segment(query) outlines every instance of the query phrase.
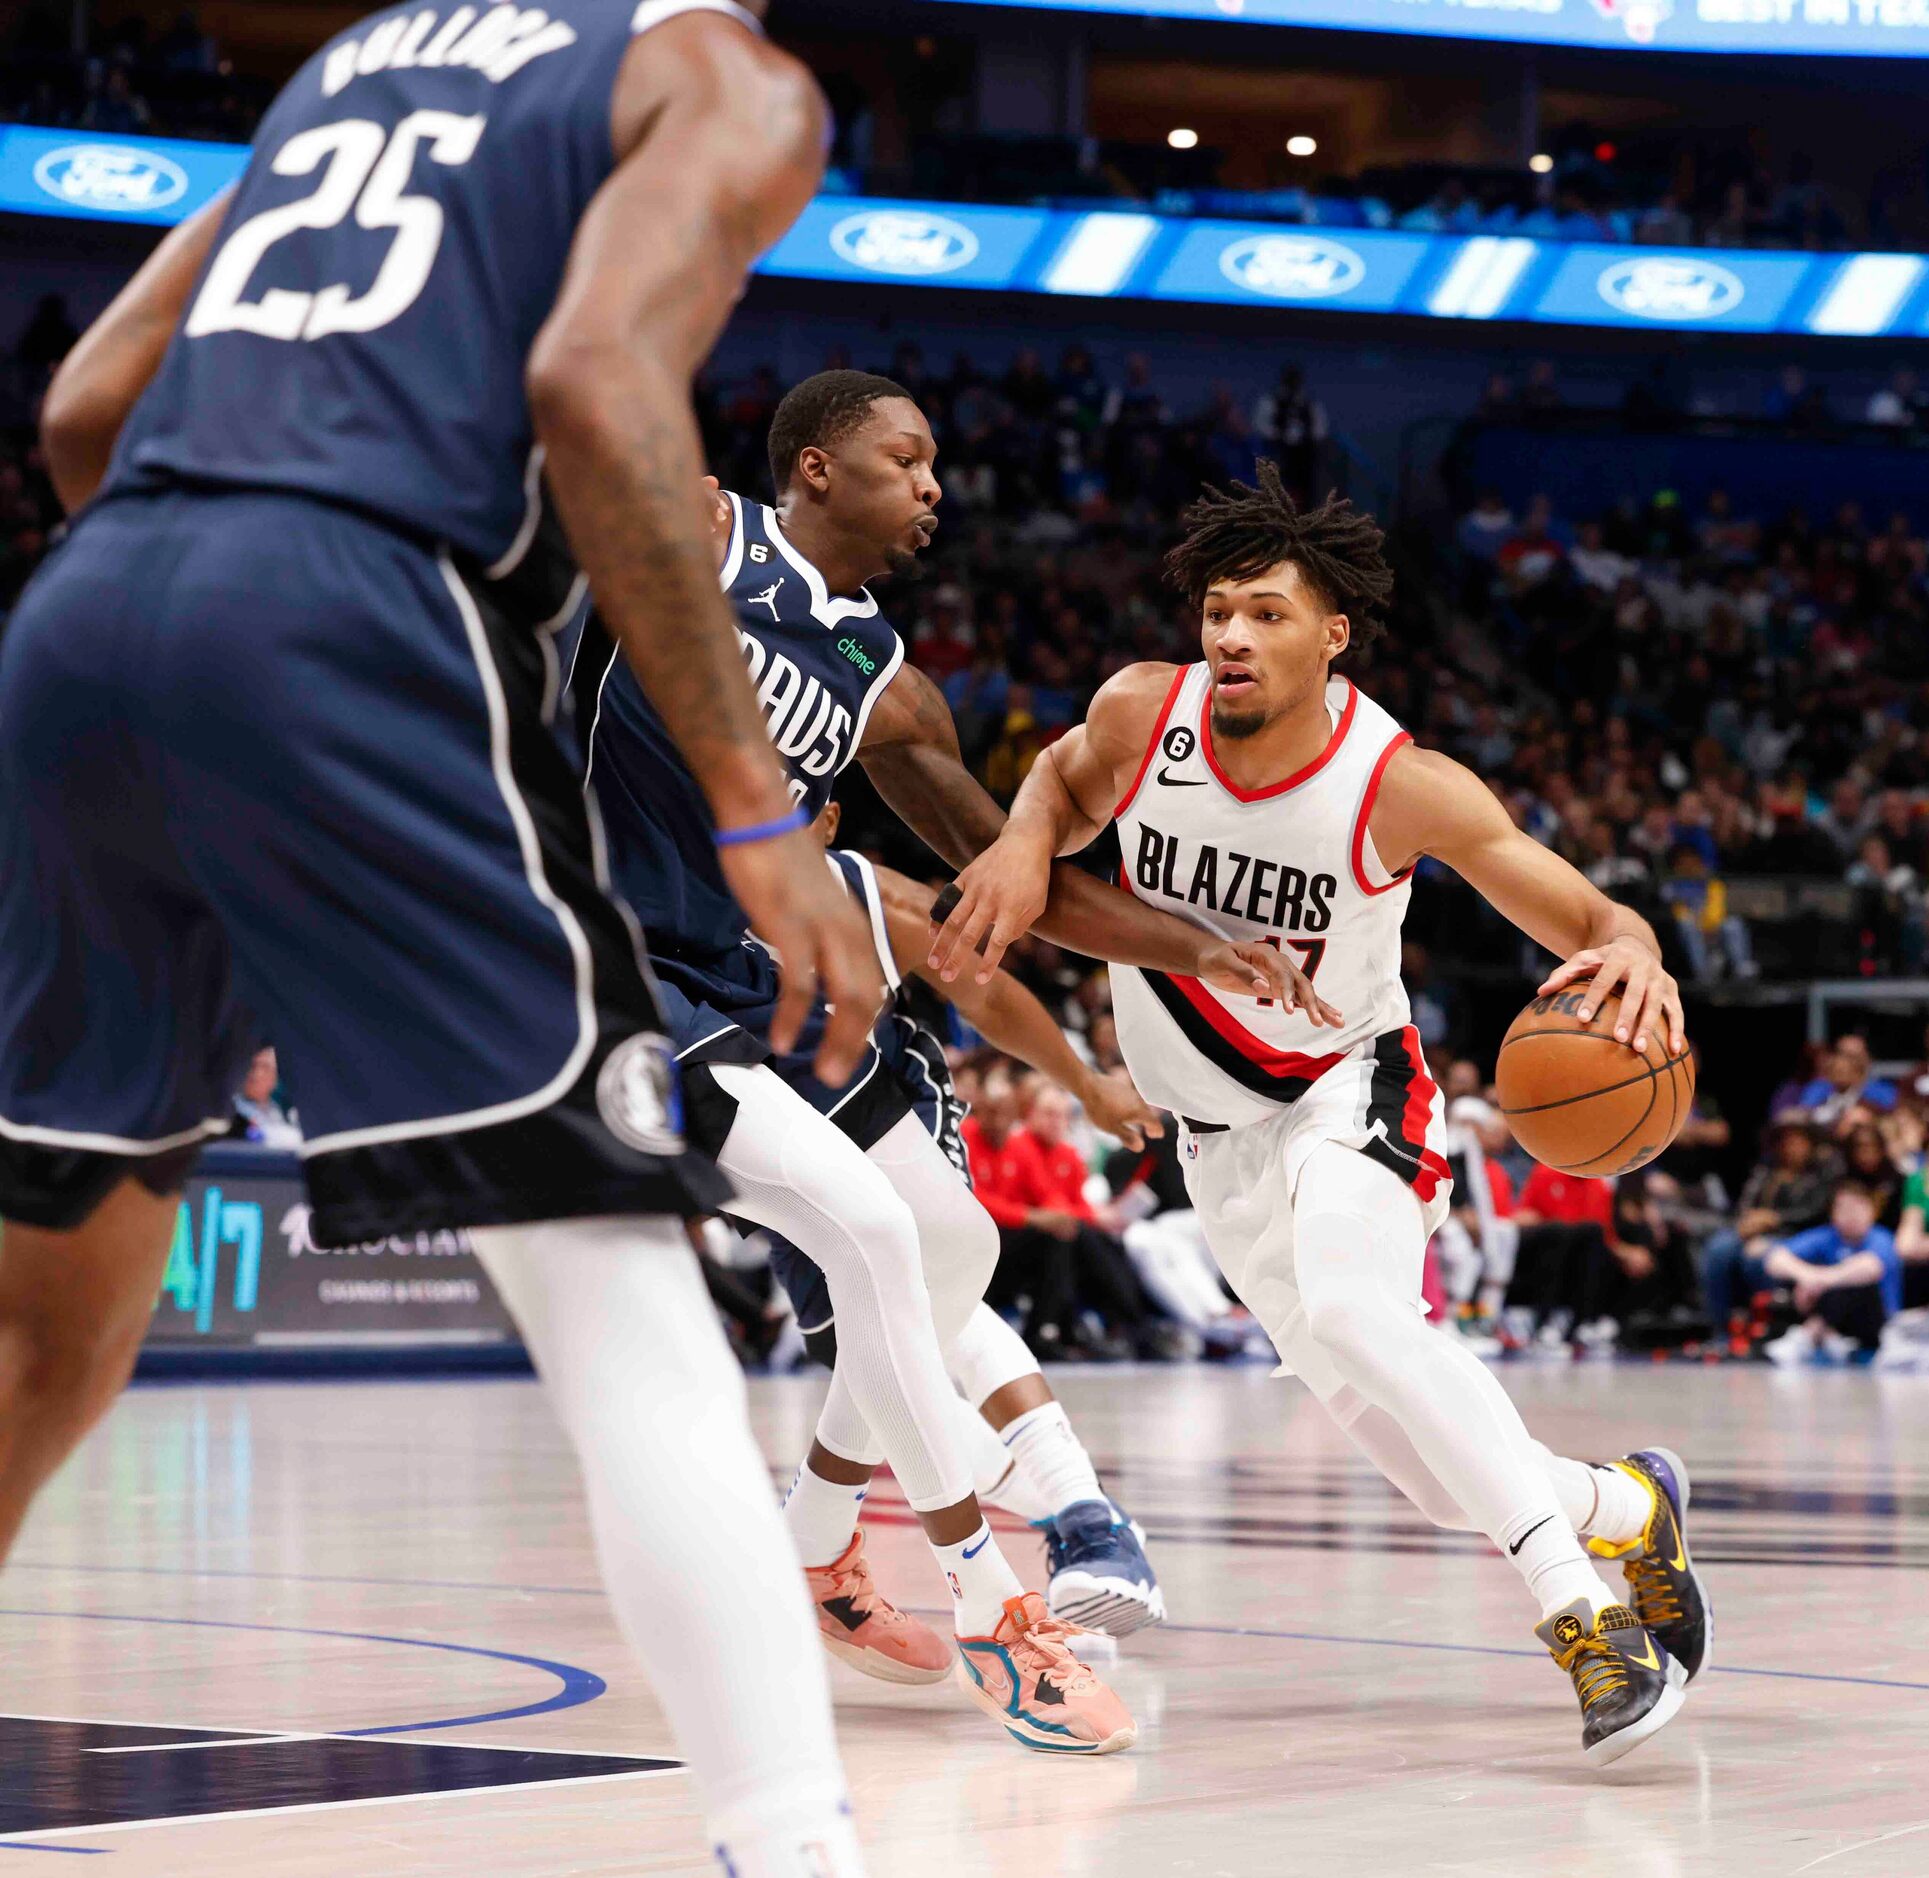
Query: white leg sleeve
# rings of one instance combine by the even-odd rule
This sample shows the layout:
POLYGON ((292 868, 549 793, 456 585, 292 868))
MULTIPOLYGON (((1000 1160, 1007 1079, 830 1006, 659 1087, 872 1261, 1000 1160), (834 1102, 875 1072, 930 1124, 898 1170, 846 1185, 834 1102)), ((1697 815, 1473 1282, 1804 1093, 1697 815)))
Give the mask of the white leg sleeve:
POLYGON ((955 1402, 934 1327, 913 1215, 881 1170, 842 1133, 765 1067, 714 1065, 710 1072, 739 1110, 717 1160, 738 1191, 730 1211, 788 1237, 822 1268, 830 1290, 837 1326, 838 1352, 828 1416, 833 1451, 866 1460, 872 1434, 916 1511, 953 1506, 971 1493, 971 1473, 958 1439, 955 1402))
MULTIPOLYGON (((1495 1542, 1537 1520, 1562 1517, 1555 1494, 1517 1410, 1491 1372, 1422 1319, 1417 1308, 1425 1240, 1416 1200, 1394 1175, 1355 1151, 1330 1143, 1313 1150, 1297 1184, 1291 1226, 1296 1283, 1303 1304, 1298 1329, 1362 1404, 1382 1410, 1403 1434, 1440 1493, 1495 1542)), ((1349 1404, 1330 1388, 1319 1391, 1344 1421, 1349 1404)))
POLYGON ((980 1303, 952 1343, 948 1353, 951 1378, 975 1411, 1000 1389, 1021 1378, 1042 1373, 1038 1361, 1023 1340, 991 1307, 980 1303))
POLYGON ((796 1835, 843 1842, 845 1785, 834 1741, 821 1649, 800 1570, 747 1419, 743 1378, 726 1344, 679 1221, 658 1218, 616 1218, 476 1230, 477 1252, 520 1328, 580 1462, 602 1571, 620 1621, 650 1680, 690 1769, 713 1843, 796 1835))
POLYGON ((865 1154, 885 1174, 897 1196, 909 1207, 915 1222, 932 1317, 941 1347, 949 1349, 979 1307, 1000 1255, 998 1227, 931 1135, 914 1115, 906 1115, 865 1154))

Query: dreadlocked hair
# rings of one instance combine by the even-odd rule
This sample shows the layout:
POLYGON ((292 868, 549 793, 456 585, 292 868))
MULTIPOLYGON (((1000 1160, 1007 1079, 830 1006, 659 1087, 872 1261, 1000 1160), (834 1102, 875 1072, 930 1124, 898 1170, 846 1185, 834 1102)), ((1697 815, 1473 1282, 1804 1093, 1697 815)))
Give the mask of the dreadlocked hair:
POLYGON ((1291 562, 1332 611, 1347 615, 1351 626, 1348 653, 1360 652, 1383 636, 1395 579, 1384 555, 1385 534, 1374 519, 1334 493, 1316 507, 1302 508, 1285 488, 1275 461, 1260 459, 1256 465, 1257 487, 1235 481, 1229 489, 1210 487, 1180 514, 1185 536, 1164 558, 1167 580, 1197 607, 1216 581, 1247 581, 1282 563, 1291 562))

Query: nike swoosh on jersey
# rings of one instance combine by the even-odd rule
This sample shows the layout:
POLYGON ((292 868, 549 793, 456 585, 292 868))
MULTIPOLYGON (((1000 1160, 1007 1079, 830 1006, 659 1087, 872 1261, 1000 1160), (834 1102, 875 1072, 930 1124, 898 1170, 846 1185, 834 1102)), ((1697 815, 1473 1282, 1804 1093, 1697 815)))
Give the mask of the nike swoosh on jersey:
POLYGON ((1201 787, 1206 786, 1204 779, 1182 779, 1172 778, 1167 770, 1163 768, 1159 771, 1158 780, 1162 786, 1173 787, 1201 787))

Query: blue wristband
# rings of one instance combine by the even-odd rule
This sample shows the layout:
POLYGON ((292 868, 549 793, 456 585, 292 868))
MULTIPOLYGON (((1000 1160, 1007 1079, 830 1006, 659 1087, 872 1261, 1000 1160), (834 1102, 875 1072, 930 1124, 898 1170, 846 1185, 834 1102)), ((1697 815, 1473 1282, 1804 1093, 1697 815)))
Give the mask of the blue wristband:
POLYGON ((715 838, 715 845, 720 848, 744 845, 775 837, 808 827, 812 818, 803 806, 799 805, 786 815, 777 819, 718 832, 715 838))

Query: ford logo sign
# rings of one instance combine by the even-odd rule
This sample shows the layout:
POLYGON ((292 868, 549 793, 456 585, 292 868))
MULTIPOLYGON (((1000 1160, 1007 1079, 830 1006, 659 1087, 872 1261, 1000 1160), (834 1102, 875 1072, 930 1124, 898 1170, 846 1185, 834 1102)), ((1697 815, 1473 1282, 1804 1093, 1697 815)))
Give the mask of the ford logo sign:
POLYGON ((157 210, 178 201, 188 190, 186 171, 169 159, 134 147, 102 144, 74 144, 50 151, 35 163, 33 174, 39 188, 66 205, 110 213, 139 213, 157 210))
POLYGON ((980 242, 970 229, 949 218, 911 210, 877 210, 849 216, 832 228, 830 239, 834 251, 849 263, 868 272, 908 277, 928 277, 951 273, 969 264, 979 254, 980 242))
POLYGON ((1746 292, 1742 281, 1726 268, 1695 258, 1665 257, 1624 260, 1608 267, 1598 279, 1599 295, 1612 306, 1632 316, 1657 321, 1696 321, 1716 318, 1740 304, 1746 292))
POLYGON ((1233 283, 1252 292, 1276 299, 1305 300, 1332 298, 1353 289, 1365 277, 1365 262, 1355 250, 1338 242, 1318 236, 1267 235, 1236 240, 1221 253, 1220 270, 1233 283))

